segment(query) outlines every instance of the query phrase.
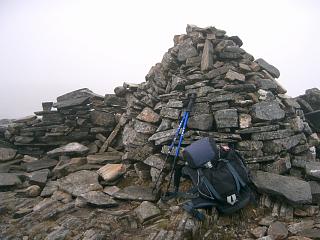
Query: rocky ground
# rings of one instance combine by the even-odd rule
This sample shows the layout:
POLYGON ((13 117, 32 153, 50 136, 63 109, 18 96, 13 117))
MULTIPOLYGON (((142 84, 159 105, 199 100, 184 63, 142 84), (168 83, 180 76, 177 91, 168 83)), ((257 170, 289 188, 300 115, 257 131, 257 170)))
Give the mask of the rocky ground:
MULTIPOLYGON (((59 96, 56 102, 42 102, 43 110, 21 119, 0 121, 0 239, 44 239, 51 240, 86 239, 146 239, 150 240, 211 239, 252 239, 269 240, 284 239, 297 240, 320 239, 320 220, 319 206, 320 200, 319 121, 320 91, 316 89, 307 90, 305 95, 294 98, 285 95, 286 91, 276 80, 280 75, 279 70, 261 58, 257 59, 243 49, 241 39, 236 36, 227 36, 225 31, 212 27, 204 28, 188 25, 186 33, 174 36, 174 46, 165 53, 161 62, 152 67, 142 84, 125 84, 115 89, 115 94, 98 95, 87 89, 81 89, 59 96), (186 199, 174 199, 163 203, 160 196, 169 180, 170 158, 166 161, 165 157, 190 93, 198 95, 191 113, 181 150, 193 142, 204 137, 210 137, 220 144, 229 144, 242 154, 252 174, 253 186, 258 204, 249 206, 230 216, 221 215, 214 209, 204 211, 206 218, 204 222, 200 222, 185 212, 181 207, 186 199), (165 170, 160 179, 164 184, 151 191, 163 166, 165 170)), ((183 180, 181 190, 187 190, 191 185, 191 181, 183 180)))

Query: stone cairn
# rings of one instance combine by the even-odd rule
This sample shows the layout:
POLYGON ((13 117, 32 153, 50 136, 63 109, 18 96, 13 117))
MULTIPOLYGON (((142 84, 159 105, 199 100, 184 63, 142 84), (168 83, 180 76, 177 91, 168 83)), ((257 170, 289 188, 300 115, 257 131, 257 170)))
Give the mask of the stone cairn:
POLYGON ((320 168, 320 164, 315 154, 315 148, 319 143, 318 137, 304 120, 304 116, 299 103, 294 99, 285 95, 286 91, 275 79, 280 76, 279 70, 261 58, 255 60, 254 57, 241 48, 242 42, 238 36, 227 36, 225 31, 213 27, 203 28, 187 25, 187 34, 174 36, 174 46, 165 53, 161 62, 152 67, 146 77, 146 82, 136 85, 125 84, 115 89, 115 93, 119 96, 125 96, 127 101, 127 115, 130 119, 123 132, 123 140, 126 150, 124 159, 142 161, 151 167, 151 175, 155 181, 161 167, 165 164, 160 151, 165 154, 174 135, 180 118, 184 108, 184 103, 189 93, 197 93, 197 98, 188 123, 183 146, 187 145, 203 137, 212 137, 219 143, 227 143, 232 145, 243 155, 249 168, 254 171, 254 181, 259 190, 285 197, 290 203, 297 204, 312 203, 310 183, 301 179, 313 179, 320 180, 320 176, 317 172, 320 168), (294 196, 285 193, 294 192, 296 188, 301 189, 300 196, 294 196))
POLYGON ((98 152, 106 140, 106 138, 114 129, 121 115, 125 110, 126 103, 125 99, 117 97, 113 94, 108 94, 104 97, 100 96, 85 88, 68 93, 58 97, 56 103, 50 102, 42 102, 43 110, 37 112, 33 115, 20 119, 15 120, 9 126, 4 133, 5 139, 15 145, 19 150, 19 154, 28 154, 41 156, 49 149, 72 142, 78 141, 82 141, 88 145, 91 153, 98 152), (57 109, 52 111, 52 107, 57 109))
MULTIPOLYGON (((238 36, 228 37, 225 31, 212 27, 204 28, 188 25, 186 34, 174 36, 174 46, 165 53, 161 62, 152 67, 146 77, 146 81, 140 84, 125 83, 114 90, 115 94, 98 95, 87 89, 81 89, 59 96, 56 103, 48 102, 43 103, 43 110, 24 118, 12 121, 2 120, 0 126, 0 239, 81 239, 85 240, 102 239, 176 239, 287 239, 311 239, 320 235, 319 217, 320 189, 320 163, 316 153, 319 143, 318 135, 310 128, 304 113, 308 107, 320 105, 314 102, 316 90, 308 91, 309 95, 294 99, 285 95, 286 91, 275 79, 280 76, 279 70, 262 59, 256 59, 241 48, 242 42, 238 36), (220 144, 230 144, 243 155, 248 166, 252 171, 253 182, 259 193, 260 208, 249 207, 231 217, 219 215, 214 209, 207 214, 207 221, 201 224, 181 209, 179 198, 165 203, 151 190, 162 168, 170 169, 170 160, 165 163, 165 157, 190 93, 196 93, 197 97, 188 124, 182 148, 203 137, 212 137, 220 144)), ((167 184, 166 170, 160 179, 167 184)), ((183 181, 182 187, 186 187, 191 182, 183 181)))

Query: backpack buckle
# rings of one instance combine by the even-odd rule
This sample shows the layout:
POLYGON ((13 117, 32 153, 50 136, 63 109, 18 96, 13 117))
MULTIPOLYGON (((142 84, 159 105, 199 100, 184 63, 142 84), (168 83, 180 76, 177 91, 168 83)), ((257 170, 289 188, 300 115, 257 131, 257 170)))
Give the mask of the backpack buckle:
POLYGON ((210 169, 211 168, 213 167, 212 163, 209 161, 203 165, 205 166, 205 167, 210 169))
POLYGON ((238 201, 237 198, 236 194, 231 194, 233 195, 227 196, 227 202, 231 205, 233 205, 238 201))

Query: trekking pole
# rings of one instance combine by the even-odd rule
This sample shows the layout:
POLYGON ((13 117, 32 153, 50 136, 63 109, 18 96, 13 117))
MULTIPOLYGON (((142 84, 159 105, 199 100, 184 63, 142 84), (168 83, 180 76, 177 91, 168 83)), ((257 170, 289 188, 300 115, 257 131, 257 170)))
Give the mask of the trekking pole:
MULTIPOLYGON (((186 113, 184 113, 182 118, 180 122, 176 132, 175 133, 173 140, 168 149, 168 151, 166 155, 165 161, 164 162, 166 163, 168 158, 169 158, 171 152, 174 147, 175 144, 177 140, 182 127, 186 116, 186 113)), ((156 188, 162 174, 164 170, 166 164, 164 164, 160 171, 160 172, 156 180, 154 187, 152 191, 153 191, 153 193, 156 188)))
MULTIPOLYGON (((175 166, 178 155, 179 157, 179 152, 186 126, 188 121, 189 115, 190 112, 195 100, 196 94, 192 94, 189 96, 189 100, 188 105, 179 124, 178 128, 176 132, 172 142, 170 146, 169 147, 165 160, 166 163, 169 157, 172 150, 177 142, 177 141, 179 137, 179 140, 177 148, 175 153, 174 162, 174 166, 175 166), (180 138, 179 136, 180 134, 180 138)), ((165 163, 164 165, 160 171, 153 189, 153 191, 156 189, 160 178, 164 170, 165 166, 165 163)), ((172 177, 171 175, 170 180, 172 177)))
MULTIPOLYGON (((181 146, 184 136, 185 131, 189 117, 191 111, 195 101, 196 95, 195 93, 194 93, 190 95, 190 97, 189 102, 184 114, 185 118, 184 119, 183 126, 179 140, 178 146, 177 146, 173 162, 173 166, 171 170, 170 175, 169 182, 167 186, 166 193, 168 193, 171 183, 173 175, 174 174, 177 163, 177 159, 178 159, 181 146)), ((177 192, 179 186, 176 186, 175 192, 177 192)))

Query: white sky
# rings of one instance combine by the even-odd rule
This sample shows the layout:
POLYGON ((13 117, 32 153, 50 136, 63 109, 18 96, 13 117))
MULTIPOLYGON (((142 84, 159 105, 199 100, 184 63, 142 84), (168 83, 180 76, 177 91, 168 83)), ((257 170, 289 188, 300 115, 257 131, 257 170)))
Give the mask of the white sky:
POLYGON ((173 44, 173 35, 184 33, 187 23, 195 24, 200 27, 213 26, 227 31, 228 36, 237 35, 244 41, 243 48, 257 58, 261 57, 278 68, 281 73, 279 80, 291 96, 298 96, 306 89, 319 86, 320 50, 320 1, 314 0, 268 0, 264 1, 254 0, 233 1, 219 0, 170 1, 134 0, 121 1, 79 0, 0 0, 0 118, 11 118, 29 115, 40 109, 42 101, 55 101, 57 96, 81 88, 86 87, 99 94, 112 93, 115 87, 121 85, 125 82, 141 83, 153 64, 161 61, 163 55, 173 44))

